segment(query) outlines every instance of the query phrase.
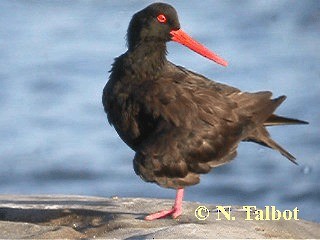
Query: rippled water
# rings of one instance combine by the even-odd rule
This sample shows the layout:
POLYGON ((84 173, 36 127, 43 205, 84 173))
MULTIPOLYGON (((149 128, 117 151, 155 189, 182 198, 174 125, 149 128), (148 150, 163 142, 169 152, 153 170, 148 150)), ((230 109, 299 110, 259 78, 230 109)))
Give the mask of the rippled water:
MULTIPOLYGON (((108 196, 115 195, 124 196, 174 198, 174 191, 161 188, 154 184, 145 183, 134 174, 132 167, 133 152, 120 140, 113 128, 108 125, 101 103, 101 92, 107 80, 109 68, 114 58, 126 50, 125 35, 128 23, 133 13, 148 5, 150 1, 23 1, 1 0, 0 6, 0 194, 78 194, 108 196)), ((229 68, 222 68, 174 43, 169 44, 169 60, 214 79, 249 91, 272 90, 276 96, 285 94, 289 99, 278 109, 278 113, 310 121, 309 126, 287 126, 270 129, 274 139, 295 155, 300 164, 297 168, 278 153, 250 143, 240 144, 238 157, 231 164, 215 169, 209 174, 202 176, 201 184, 188 188, 186 192, 186 200, 223 204, 252 205, 274 205, 283 210, 297 207, 301 210, 299 217, 320 222, 320 166, 319 110, 320 86, 320 1, 261 0, 257 1, 204 1, 199 2, 191 1, 172 1, 179 13, 181 23, 185 31, 229 61, 229 68)))

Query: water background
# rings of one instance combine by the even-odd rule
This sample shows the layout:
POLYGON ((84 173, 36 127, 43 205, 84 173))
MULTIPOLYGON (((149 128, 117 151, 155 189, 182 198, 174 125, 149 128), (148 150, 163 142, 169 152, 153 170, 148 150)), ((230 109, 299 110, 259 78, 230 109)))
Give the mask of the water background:
MULTIPOLYGON (((108 126, 101 102, 101 93, 108 77, 108 71, 114 58, 126 50, 125 35, 128 23, 133 13, 148 5, 151 1, 101 1, 32 1, 0 0, 0 194, 70 194, 104 196, 174 198, 175 192, 143 181, 135 175, 132 166, 133 152, 121 141, 112 127, 108 126)), ((169 60, 219 81, 248 91, 271 90, 277 96, 285 94, 288 98, 276 112, 280 114, 310 121, 309 126, 293 126, 275 127, 270 130, 274 139, 296 156, 300 165, 296 166, 276 152, 251 143, 242 143, 239 148, 238 156, 231 164, 215 169, 209 174, 202 176, 201 183, 186 190, 185 200, 228 205, 274 205, 280 210, 299 208, 299 217, 320 222, 320 106, 320 1, 261 0, 257 1, 234 0, 213 1, 204 0, 200 1, 170 1, 177 9, 183 30, 230 62, 228 68, 221 67, 174 43, 168 43, 169 60)))

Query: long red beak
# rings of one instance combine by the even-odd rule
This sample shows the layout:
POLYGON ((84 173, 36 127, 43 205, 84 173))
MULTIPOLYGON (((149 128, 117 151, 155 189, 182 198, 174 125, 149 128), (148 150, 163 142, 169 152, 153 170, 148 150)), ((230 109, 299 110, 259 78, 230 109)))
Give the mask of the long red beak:
POLYGON ((193 39, 186 33, 180 29, 178 30, 173 30, 169 32, 172 36, 171 40, 172 40, 181 44, 185 46, 199 54, 223 66, 227 66, 228 64, 225 60, 215 54, 204 46, 193 39))

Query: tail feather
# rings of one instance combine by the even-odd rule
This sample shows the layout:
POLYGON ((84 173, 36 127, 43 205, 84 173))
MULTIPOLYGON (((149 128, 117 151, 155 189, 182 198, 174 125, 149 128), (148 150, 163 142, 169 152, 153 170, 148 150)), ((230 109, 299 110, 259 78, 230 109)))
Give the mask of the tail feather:
POLYGON ((239 95, 244 99, 237 99, 238 104, 241 105, 241 110, 245 109, 244 110, 252 114, 252 120, 258 125, 259 125, 264 122, 270 117, 276 109, 286 98, 284 95, 270 100, 271 94, 270 92, 256 92, 255 95, 254 101, 252 101, 252 98, 249 98, 245 95, 239 95))
POLYGON ((295 164, 298 165, 297 161, 296 163, 296 158, 290 153, 274 141, 271 138, 269 132, 264 128, 266 127, 261 127, 256 129, 243 141, 251 141, 278 151, 289 160, 295 164))
POLYGON ((304 124, 310 124, 307 122, 302 120, 290 118, 284 117, 273 114, 264 122, 264 126, 270 126, 287 125, 304 124))
POLYGON ((274 149, 278 151, 284 156, 292 162, 297 165, 299 164, 296 162, 296 158, 290 153, 274 141, 271 138, 267 137, 269 138, 265 138, 263 142, 265 146, 269 147, 270 148, 274 149))
MULTIPOLYGON (((286 96, 280 96, 279 98, 271 99, 272 103, 271 105, 269 101, 269 105, 267 107, 262 105, 263 109, 262 108, 261 114, 257 114, 261 117, 263 124, 257 127, 242 141, 251 141, 278 151, 284 156, 288 159, 295 164, 297 164, 296 159, 293 155, 286 150, 274 141, 271 138, 269 133, 266 128, 268 126, 286 125, 295 124, 308 124, 308 122, 296 119, 279 116, 272 114, 275 110, 286 98, 286 96), (264 115, 268 113, 270 115, 264 115)), ((257 93, 260 94, 262 97, 262 93, 257 93)))

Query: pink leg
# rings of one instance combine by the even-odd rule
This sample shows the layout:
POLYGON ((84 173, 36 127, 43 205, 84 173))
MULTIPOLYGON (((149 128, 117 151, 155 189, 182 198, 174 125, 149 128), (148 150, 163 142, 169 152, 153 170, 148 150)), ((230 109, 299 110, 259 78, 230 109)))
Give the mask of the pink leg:
POLYGON ((174 206, 169 210, 165 210, 154 213, 149 215, 145 217, 145 220, 151 221, 157 219, 163 218, 168 216, 171 215, 174 219, 178 217, 182 214, 182 204, 184 192, 184 189, 182 188, 177 190, 175 202, 174 206))

